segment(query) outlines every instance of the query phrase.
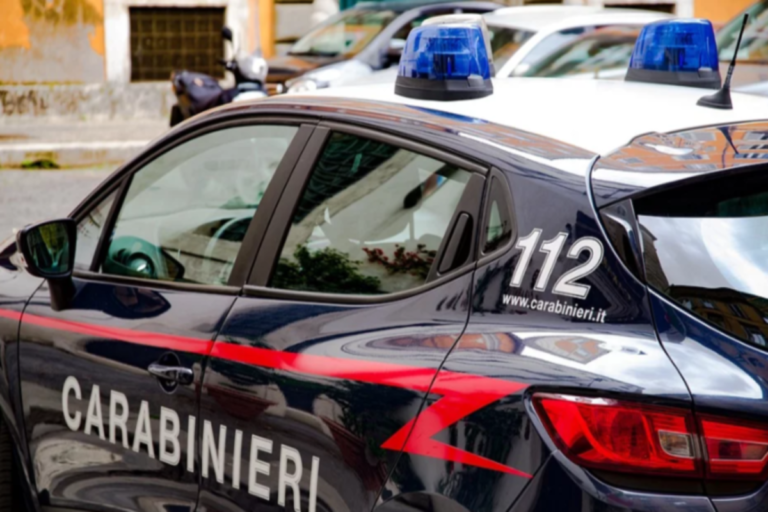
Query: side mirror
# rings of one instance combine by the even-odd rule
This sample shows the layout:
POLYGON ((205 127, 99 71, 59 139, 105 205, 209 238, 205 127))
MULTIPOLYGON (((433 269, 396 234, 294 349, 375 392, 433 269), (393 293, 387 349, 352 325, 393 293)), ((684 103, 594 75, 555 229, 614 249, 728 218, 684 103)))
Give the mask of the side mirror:
POLYGON ((23 255, 27 271, 32 275, 50 280, 67 279, 71 277, 74 265, 76 241, 76 225, 73 219, 61 219, 28 226, 19 231, 17 235, 17 246, 23 255))
POLYGON ((229 41, 231 44, 233 41, 233 34, 230 28, 226 26, 224 26, 221 31, 221 34, 223 39, 229 41))
POLYGON ((75 293, 75 288, 72 278, 74 266, 76 242, 76 222, 71 219, 59 219, 25 227, 17 233, 17 246, 23 257, 27 271, 34 276, 45 278, 48 282, 51 298, 51 306, 54 311, 60 311, 69 308, 75 293))

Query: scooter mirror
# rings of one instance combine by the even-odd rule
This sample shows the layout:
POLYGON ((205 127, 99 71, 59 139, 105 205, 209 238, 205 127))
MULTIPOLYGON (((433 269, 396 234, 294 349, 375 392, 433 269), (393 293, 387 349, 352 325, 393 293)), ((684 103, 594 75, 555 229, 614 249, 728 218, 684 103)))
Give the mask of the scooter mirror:
POLYGON ((233 34, 230 28, 226 26, 224 26, 221 31, 221 34, 223 39, 228 41, 233 42, 233 34))

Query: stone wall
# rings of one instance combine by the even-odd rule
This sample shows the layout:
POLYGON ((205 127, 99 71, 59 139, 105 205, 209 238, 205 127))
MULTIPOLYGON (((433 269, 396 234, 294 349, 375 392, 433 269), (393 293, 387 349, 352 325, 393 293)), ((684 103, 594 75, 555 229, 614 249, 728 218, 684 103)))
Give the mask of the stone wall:
POLYGON ((103 9, 103 0, 0 0, 0 83, 83 83, 103 81, 105 76, 105 56, 103 9))
POLYGON ((0 85, 0 124, 16 122, 43 117, 50 118, 67 118, 81 121, 88 120, 167 119, 175 99, 169 81, 127 84, 112 84, 106 83, 82 85, 32 85, 28 86, 8 85, 0 85))

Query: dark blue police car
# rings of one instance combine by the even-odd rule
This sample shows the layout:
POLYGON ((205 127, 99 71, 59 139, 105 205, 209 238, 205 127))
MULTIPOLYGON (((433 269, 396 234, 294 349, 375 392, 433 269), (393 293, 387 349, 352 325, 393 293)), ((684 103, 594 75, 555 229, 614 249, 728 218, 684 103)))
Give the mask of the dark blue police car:
MULTIPOLYGON (((70 217, 25 228, 0 251, 0 506, 4 511, 197 512, 294 511, 294 512, 764 511, 768 502, 768 286, 766 284, 768 106, 761 99, 733 94, 733 110, 696 106, 705 89, 627 82, 529 79, 490 83, 481 30, 473 23, 426 25, 413 32, 401 66, 398 95, 381 87, 228 106, 182 124, 108 179, 70 217)), ((697 69, 688 64, 675 71, 703 76, 711 86, 713 76, 698 71, 698 62, 707 62, 700 35, 664 39, 667 50, 633 58, 641 72, 670 55, 697 53, 697 69)), ((648 30, 690 33, 691 22, 664 22, 648 30)))

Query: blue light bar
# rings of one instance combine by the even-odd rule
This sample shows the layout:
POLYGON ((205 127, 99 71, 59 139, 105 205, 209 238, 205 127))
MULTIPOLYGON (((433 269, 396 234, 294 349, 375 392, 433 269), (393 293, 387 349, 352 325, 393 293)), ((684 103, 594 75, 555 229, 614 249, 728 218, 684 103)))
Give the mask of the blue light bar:
POLYGON ((645 26, 637 39, 625 80, 718 89, 721 84, 717 47, 713 27, 707 19, 688 19, 686 20, 668 20, 656 22, 645 26))
POLYGON ((395 90, 396 94, 412 98, 447 101, 453 100, 479 98, 492 94, 493 88, 490 80, 491 72, 487 47, 481 26, 475 24, 465 23, 461 24, 424 25, 413 29, 409 35, 400 62, 399 71, 395 90))

